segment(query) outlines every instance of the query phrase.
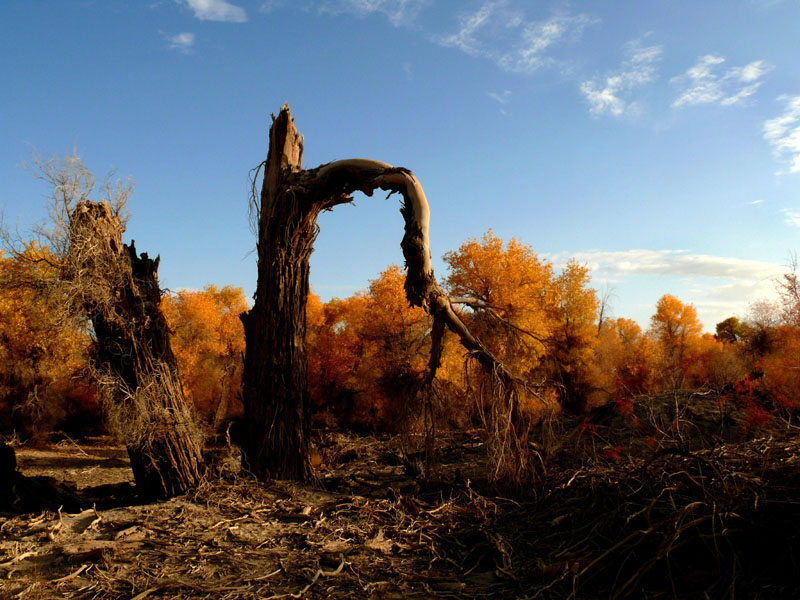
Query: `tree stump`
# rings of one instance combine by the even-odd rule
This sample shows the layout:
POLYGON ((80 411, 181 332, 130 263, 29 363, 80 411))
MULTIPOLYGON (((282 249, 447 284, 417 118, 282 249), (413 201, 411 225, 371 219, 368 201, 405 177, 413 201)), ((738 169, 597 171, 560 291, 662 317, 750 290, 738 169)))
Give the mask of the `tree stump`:
POLYGON ((159 258, 151 259, 146 254, 138 255, 133 242, 129 245, 122 244, 121 237, 124 228, 105 202, 80 202, 70 217, 70 268, 66 274, 81 293, 83 310, 92 323, 96 340, 95 363, 101 385, 107 396, 106 412, 112 427, 125 439, 138 492, 142 497, 165 498, 182 493, 199 483, 202 469, 201 437, 194 423, 181 386, 176 360, 170 345, 168 325, 160 307, 162 296, 157 277, 159 258))

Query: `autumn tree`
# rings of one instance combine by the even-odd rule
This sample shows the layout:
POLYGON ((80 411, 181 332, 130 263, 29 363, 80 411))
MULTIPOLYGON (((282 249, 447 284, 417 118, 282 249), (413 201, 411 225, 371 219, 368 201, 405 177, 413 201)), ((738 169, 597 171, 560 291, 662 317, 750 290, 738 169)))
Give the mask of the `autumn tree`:
POLYGON ((697 317, 696 309, 690 304, 685 304, 673 295, 667 294, 659 299, 656 305, 656 312, 651 318, 651 333, 659 341, 663 359, 663 379, 671 387, 681 387, 684 381, 684 377, 687 366, 686 360, 702 331, 702 326, 697 317))
POLYGON ((576 412, 580 410, 594 384, 590 380, 590 371, 598 327, 598 303, 596 291, 589 286, 590 279, 588 267, 573 260, 568 261, 561 273, 555 274, 552 265, 538 257, 530 247, 513 238, 505 243, 490 230, 480 239, 467 240, 455 251, 446 253, 444 259, 450 269, 446 283, 452 299, 482 309, 470 317, 470 324, 490 348, 519 377, 540 382, 545 378, 557 391, 563 408, 576 412))
POLYGON ((87 329, 77 322, 64 319, 58 296, 41 294, 22 283, 29 281, 39 281, 49 288, 59 275, 52 265, 54 259, 48 249, 30 242, 22 251, 22 256, 6 258, 0 250, 0 428, 7 432, 13 431, 24 439, 47 437, 56 427, 74 433, 85 433, 98 425, 99 410, 97 396, 87 372, 91 340, 87 329))
POLYGON ((202 291, 182 290, 164 297, 162 307, 171 332, 171 342, 177 361, 186 398, 198 414, 215 429, 227 418, 232 415, 241 416, 242 411, 240 397, 244 344, 244 333, 239 315, 249 308, 242 289, 238 287, 208 285, 202 291))
POLYGON ((709 387, 716 390, 721 390, 727 386, 731 386, 745 376, 750 369, 750 362, 744 353, 744 345, 741 341, 729 342, 722 341, 716 336, 708 333, 704 333, 696 339, 684 371, 690 386, 697 387, 709 387))
POLYGON ((641 328, 634 320, 623 318, 607 319, 599 332, 595 357, 595 380, 606 393, 606 399, 622 403, 637 395, 651 392, 653 388, 653 372, 656 353, 654 340, 643 332, 641 328))
POLYGON ((472 328, 498 357, 519 377, 531 377, 539 367, 548 349, 545 343, 552 331, 551 311, 554 304, 552 266, 538 257, 531 248, 515 238, 505 242, 490 230, 479 239, 475 238, 463 242, 458 250, 445 253, 443 258, 449 269, 445 284, 452 297, 462 301, 467 306, 476 307, 485 306, 491 310, 476 310, 468 318, 472 328))
POLYGON ((326 407, 341 424, 355 429, 376 430, 396 430, 408 415, 409 400, 421 386, 430 349, 429 318, 420 308, 409 306, 404 293, 405 275, 399 266, 391 265, 370 283, 368 289, 343 300, 334 299, 323 305, 312 293, 307 308, 307 341, 309 360, 309 378, 312 400, 317 407, 326 407))
POLYGON ((759 381, 759 387, 763 392, 764 397, 769 398, 771 402, 769 407, 772 412, 794 420, 800 412, 800 328, 789 325, 780 325, 774 333, 774 339, 769 353, 763 355, 756 360, 756 367, 762 375, 759 381))
POLYGON ((365 294, 358 294, 346 299, 334 298, 323 304, 316 294, 311 293, 308 298, 307 313, 306 345, 308 350, 308 375, 310 400, 315 411, 328 412, 341 424, 350 424, 351 410, 356 396, 360 393, 362 383, 359 376, 365 343, 359 335, 359 324, 363 317, 366 301, 365 294))
POLYGON ((370 196, 377 189, 401 194, 403 201, 401 212, 405 221, 405 235, 401 243, 406 263, 407 274, 404 286, 408 303, 424 310, 433 317, 430 368, 431 377, 439 367, 444 328, 453 332, 482 365, 495 372, 504 390, 499 400, 507 407, 503 432, 514 432, 520 421, 518 411, 518 392, 512 376, 469 330, 454 310, 450 298, 437 284, 432 268, 428 235, 430 212, 423 189, 411 172, 376 160, 352 159, 338 161, 307 170, 302 169, 303 140, 296 129, 286 104, 272 123, 267 159, 262 163, 264 175, 260 198, 253 198, 254 220, 257 224, 258 277, 254 307, 243 316, 246 344, 243 390, 246 432, 243 450, 243 465, 261 479, 269 477, 303 479, 309 476, 308 445, 310 405, 307 385, 306 306, 309 290, 309 260, 318 228, 315 220, 320 212, 350 201, 352 192, 360 191, 370 196))
POLYGON ((552 326, 548 341, 554 373, 560 384, 562 406, 568 411, 574 413, 581 412, 590 394, 597 386, 597 382, 592 381, 591 370, 597 340, 598 324, 598 301, 596 291, 589 286, 590 278, 588 266, 571 259, 553 282, 553 301, 550 305, 550 319, 552 326))
POLYGON ((367 405, 380 409, 371 420, 377 425, 382 423, 389 428, 396 429, 406 415, 402 414, 421 385, 430 348, 430 322, 424 311, 419 307, 410 306, 404 294, 405 274, 399 266, 391 265, 368 285, 364 310, 358 324, 358 334, 365 344, 364 356, 360 363, 360 373, 362 380, 371 382, 371 389, 364 390, 364 396, 373 398, 367 405))

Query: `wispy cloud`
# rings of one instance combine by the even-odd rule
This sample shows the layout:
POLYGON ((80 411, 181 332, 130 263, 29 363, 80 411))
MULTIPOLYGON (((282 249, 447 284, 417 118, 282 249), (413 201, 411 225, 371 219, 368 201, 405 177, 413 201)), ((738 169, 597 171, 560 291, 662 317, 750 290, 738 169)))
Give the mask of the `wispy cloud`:
POLYGON ((259 8, 259 12, 264 13, 269 13, 275 10, 283 8, 286 4, 286 0, 267 0, 261 3, 259 8))
POLYGON ((487 93, 488 97, 489 97, 497 102, 502 105, 507 104, 512 94, 511 90, 505 90, 501 93, 491 92, 487 93))
POLYGON ((227 22, 247 22, 247 16, 245 10, 224 0, 182 0, 193 12, 195 17, 201 20, 205 20, 227 22))
POLYGON ((778 99, 785 102, 786 107, 784 113, 777 118, 766 121, 763 126, 764 138, 772 147, 775 155, 780 159, 787 159, 789 163, 789 172, 794 173, 800 172, 800 95, 794 96, 783 96, 778 99))
POLYGON ((700 57, 697 63, 680 76, 674 78, 670 81, 681 88, 678 96, 671 105, 676 108, 688 105, 707 104, 718 104, 724 106, 740 104, 755 93, 762 83, 761 78, 774 68, 763 60, 754 61, 742 67, 733 67, 719 74, 726 59, 720 56, 709 54, 700 57))
MULTIPOLYGON (((685 250, 658 250, 634 249, 623 251, 591 251, 556 255, 550 258, 557 265, 563 264, 570 256, 587 264, 595 281, 606 279, 629 282, 640 278, 650 289, 654 285, 648 277, 678 278, 679 281, 665 279, 664 291, 675 292, 674 287, 688 290, 686 300, 695 304, 701 321, 712 330, 714 324, 734 314, 744 315, 752 303, 775 296, 775 278, 786 271, 786 266, 770 262, 691 253, 685 250)), ((651 307, 641 307, 642 312, 651 307)))
POLYGON ((656 77, 657 67, 662 55, 662 47, 658 45, 642 47, 640 41, 636 40, 626 44, 626 53, 628 57, 622 64, 619 69, 603 78, 583 82, 580 86, 580 90, 589 103, 591 113, 596 116, 607 114, 617 117, 638 112, 640 108, 638 103, 627 100, 632 90, 653 81, 656 77))
POLYGON ((657 250, 636 249, 624 251, 594 251, 572 254, 577 260, 587 262, 593 270, 622 275, 632 274, 667 275, 685 277, 701 277, 751 279, 769 278, 783 271, 783 267, 774 263, 744 259, 690 253, 684 250, 657 250))
POLYGON ((553 63, 547 52, 558 43, 579 38, 585 28, 593 22, 587 15, 555 15, 545 20, 529 20, 521 10, 511 7, 506 0, 491 0, 483 3, 476 11, 463 15, 459 20, 459 29, 454 33, 436 38, 436 42, 443 46, 456 48, 472 56, 479 56, 492 60, 502 69, 509 72, 530 73, 553 63))
POLYGON ((184 32, 174 35, 163 34, 170 47, 168 48, 187 54, 191 53, 195 42, 195 34, 188 32, 184 32))
POLYGON ((786 209, 781 209, 784 216, 785 222, 790 225, 800 228, 800 211, 796 210, 786 209))
POLYGON ((374 14, 382 14, 395 26, 408 26, 414 23, 422 8, 429 3, 429 0, 326 0, 320 5, 319 12, 331 14, 341 14, 348 13, 363 17, 374 14))

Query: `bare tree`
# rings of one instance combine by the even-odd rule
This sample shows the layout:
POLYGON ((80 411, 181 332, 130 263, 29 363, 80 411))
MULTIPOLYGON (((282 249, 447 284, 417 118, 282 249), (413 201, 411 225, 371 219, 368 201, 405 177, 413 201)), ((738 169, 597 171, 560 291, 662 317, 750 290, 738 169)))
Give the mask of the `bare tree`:
POLYGON ((800 277, 798 274, 800 267, 797 254, 793 253, 790 257, 788 264, 789 271, 785 273, 777 280, 776 285, 781 304, 783 321, 788 324, 796 327, 800 325, 800 277))
MULTIPOLYGON (((59 271, 59 277, 46 281, 16 282, 39 288, 42 293, 59 298, 64 319, 80 320, 92 331, 95 341, 94 372, 106 398, 105 409, 113 429, 126 443, 138 490, 143 496, 165 498, 182 492, 199 482, 202 465, 200 439, 184 397, 170 343, 168 326, 160 308, 161 294, 157 277, 159 259, 137 254, 133 242, 128 246, 121 241, 127 216, 126 203, 132 189, 132 183, 113 182, 107 176, 104 186, 106 197, 97 202, 91 201, 96 180, 78 157, 73 155, 63 160, 35 161, 41 178, 53 187, 48 205, 49 221, 34 228, 34 238, 39 245, 49 247, 49 252, 30 259, 47 261, 59 271)), ((6 245, 16 257, 24 260, 26 243, 20 235, 13 237, 4 229, 6 245)))
POLYGON ((603 326, 606 320, 613 318, 613 306, 612 308, 613 299, 616 295, 614 291, 614 287, 607 283, 606 283, 600 291, 600 295, 598 311, 598 324, 597 328, 598 334, 602 331, 603 326))
POLYGON ((242 316, 246 340, 243 392, 246 431, 243 447, 243 465, 259 478, 305 479, 311 474, 308 457, 309 409, 305 339, 305 313, 309 282, 309 260, 318 230, 316 219, 320 212, 351 201, 351 194, 358 191, 370 196, 377 189, 401 194, 405 233, 401 243, 407 270, 405 290, 409 304, 423 308, 433 319, 428 381, 432 381, 440 362, 444 330, 454 331, 470 355, 492 374, 503 409, 501 418, 495 420, 506 456, 517 454, 513 470, 525 471, 524 438, 519 407, 519 384, 464 324, 453 307, 453 302, 437 283, 432 269, 429 239, 429 206, 421 185, 409 170, 371 159, 353 159, 337 161, 307 170, 302 169, 303 139, 296 130, 288 105, 284 105, 272 124, 260 198, 254 199, 252 208, 257 226, 258 279, 254 307, 242 316), (513 450, 506 443, 516 439, 513 450))

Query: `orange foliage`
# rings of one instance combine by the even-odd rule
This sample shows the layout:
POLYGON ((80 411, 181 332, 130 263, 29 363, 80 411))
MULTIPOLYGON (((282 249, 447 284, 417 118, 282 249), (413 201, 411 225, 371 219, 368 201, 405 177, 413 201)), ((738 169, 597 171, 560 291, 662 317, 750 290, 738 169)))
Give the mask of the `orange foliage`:
POLYGON ((605 389, 609 398, 619 403, 633 396, 650 392, 653 388, 652 373, 656 353, 655 342, 648 336, 644 335, 638 324, 630 318, 606 319, 599 333, 596 355, 597 381, 605 381, 605 389))
POLYGON ((574 412, 580 411, 592 393, 602 387, 603 381, 598 381, 592 366, 595 360, 598 330, 598 301, 596 291, 589 287, 590 278, 588 267, 571 259, 559 275, 554 280, 552 285, 554 301, 550 306, 551 332, 548 339, 554 373, 562 387, 562 405, 574 412))
POLYGON ((658 342, 661 354, 660 377, 662 385, 669 389, 678 389, 685 385, 698 350, 698 344, 703 325, 698 321, 696 310, 693 305, 684 303, 674 296, 667 294, 660 298, 656 305, 656 312, 651 319, 651 332, 658 342))
POLYGON ((47 249, 30 244, 20 259, 0 257, 0 429, 15 430, 24 437, 42 437, 57 428, 66 429, 78 434, 99 425, 99 404, 90 380, 75 378, 78 373, 86 371, 91 340, 87 330, 68 317, 55 297, 45 297, 30 286, 19 285, 20 281, 32 282, 49 280, 57 276, 54 258, 47 249))
POLYGON ((589 392, 597 387, 593 366, 597 336, 598 301, 596 291, 589 287, 590 275, 586 266, 571 259, 560 274, 555 274, 551 265, 537 256, 530 247, 513 238, 506 244, 490 230, 482 238, 465 241, 457 251, 445 253, 444 258, 450 268, 446 284, 451 295, 472 297, 487 303, 507 324, 502 323, 490 313, 480 311, 468 316, 469 324, 478 337, 519 377, 540 383, 544 379, 551 381, 563 406, 575 411, 580 410, 589 392))
POLYGON ((315 294, 309 294, 306 318, 306 339, 308 355, 309 388, 312 403, 316 408, 329 407, 333 412, 342 413, 359 389, 358 373, 362 355, 364 350, 362 341, 358 335, 359 315, 363 315, 367 300, 362 293, 346 300, 334 299, 323 305, 315 294))
POLYGON ((784 325, 776 328, 776 339, 772 352, 759 358, 756 363, 757 368, 763 373, 761 385, 764 394, 772 400, 776 411, 786 415, 797 413, 800 408, 800 327, 784 325))
POLYGON ((554 307, 552 266, 539 258, 530 247, 513 238, 505 243, 490 230, 480 240, 472 239, 463 243, 458 250, 446 253, 443 258, 451 270, 445 282, 451 296, 465 296, 475 298, 489 305, 514 328, 506 328, 486 312, 477 312, 468 319, 471 328, 496 356, 506 363, 516 375, 526 377, 538 368, 547 349, 545 343, 552 331, 552 311, 554 307))
POLYGON ((408 306, 404 290, 405 273, 399 266, 392 265, 371 282, 368 289, 345 300, 334 299, 322 306, 317 297, 310 295, 306 318, 310 392, 313 404, 318 407, 324 407, 336 417, 341 424, 362 430, 394 429, 401 419, 403 410, 413 394, 413 389, 425 369, 429 350, 429 320, 422 309, 408 306))
POLYGON ((245 347, 244 334, 239 315, 248 309, 242 289, 229 286, 219 288, 209 284, 201 291, 183 290, 172 296, 164 297, 162 308, 172 332, 172 347, 177 359, 186 397, 205 421, 216 424, 224 418, 241 411, 239 392, 241 386, 242 356, 245 347))

